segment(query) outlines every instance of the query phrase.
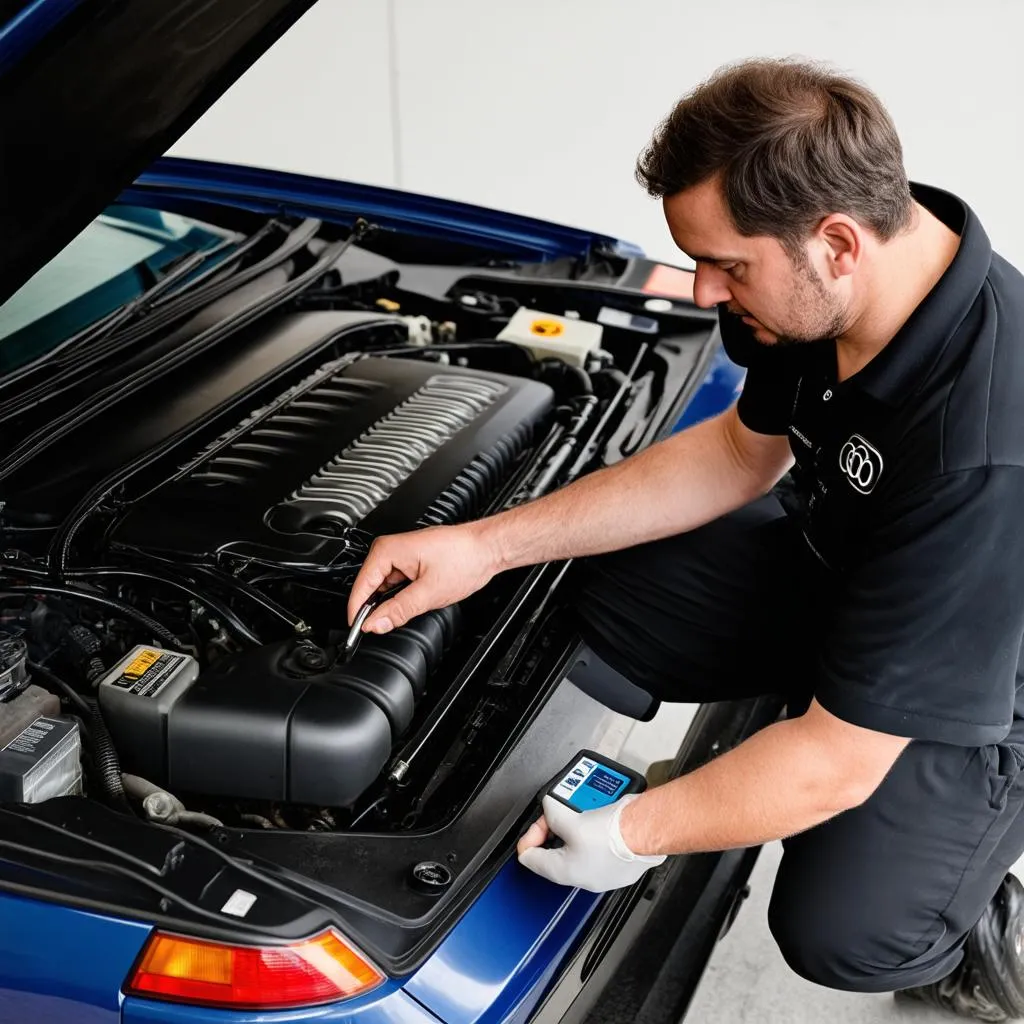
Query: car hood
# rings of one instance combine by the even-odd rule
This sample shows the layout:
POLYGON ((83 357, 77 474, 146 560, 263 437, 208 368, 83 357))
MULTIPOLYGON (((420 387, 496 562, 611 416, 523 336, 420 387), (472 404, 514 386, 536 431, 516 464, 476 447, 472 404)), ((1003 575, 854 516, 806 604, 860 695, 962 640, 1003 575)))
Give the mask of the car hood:
POLYGON ((57 253, 202 114, 316 0, 77 0, 8 0, 0 5, 0 124, 4 125, 0 170, 0 303, 57 253))

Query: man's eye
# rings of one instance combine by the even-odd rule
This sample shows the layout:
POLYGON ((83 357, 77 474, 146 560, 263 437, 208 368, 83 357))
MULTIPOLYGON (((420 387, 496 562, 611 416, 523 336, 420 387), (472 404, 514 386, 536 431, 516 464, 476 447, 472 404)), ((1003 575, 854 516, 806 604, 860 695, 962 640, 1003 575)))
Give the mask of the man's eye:
POLYGON ((738 263, 733 263, 731 264, 725 264, 721 265, 721 269, 728 273, 732 277, 737 280, 741 275, 741 269, 742 265, 738 263))

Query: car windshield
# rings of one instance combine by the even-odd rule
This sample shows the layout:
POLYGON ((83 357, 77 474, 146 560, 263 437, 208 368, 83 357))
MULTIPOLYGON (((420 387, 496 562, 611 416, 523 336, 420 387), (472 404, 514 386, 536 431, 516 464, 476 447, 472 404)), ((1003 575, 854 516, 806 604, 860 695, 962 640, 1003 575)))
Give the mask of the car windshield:
POLYGON ((70 337, 148 291, 190 255, 220 247, 202 269, 230 254, 232 246, 227 243, 239 236, 183 216, 145 208, 116 205, 107 209, 0 307, 0 376, 40 358, 70 337))

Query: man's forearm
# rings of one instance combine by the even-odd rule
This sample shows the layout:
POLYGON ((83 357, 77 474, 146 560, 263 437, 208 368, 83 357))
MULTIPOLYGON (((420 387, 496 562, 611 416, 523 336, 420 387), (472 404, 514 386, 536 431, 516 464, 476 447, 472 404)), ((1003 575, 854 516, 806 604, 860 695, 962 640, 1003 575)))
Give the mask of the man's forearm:
MULTIPOLYGON (((623 838, 632 851, 644 855, 701 852, 757 845, 804 831, 864 801, 885 774, 873 765, 867 770, 844 769, 844 759, 835 755, 825 740, 804 728, 801 718, 775 723, 717 759, 684 776, 648 791, 624 810, 620 823, 623 838)), ((905 741, 894 739, 890 746, 894 760, 905 741)))
POLYGON ((785 469, 785 463, 768 472, 746 465, 730 444, 722 426, 724 417, 734 415, 731 411, 681 433, 611 467, 605 468, 538 500, 474 524, 501 555, 502 569, 552 560, 603 553, 691 530, 739 507, 766 492, 785 469))

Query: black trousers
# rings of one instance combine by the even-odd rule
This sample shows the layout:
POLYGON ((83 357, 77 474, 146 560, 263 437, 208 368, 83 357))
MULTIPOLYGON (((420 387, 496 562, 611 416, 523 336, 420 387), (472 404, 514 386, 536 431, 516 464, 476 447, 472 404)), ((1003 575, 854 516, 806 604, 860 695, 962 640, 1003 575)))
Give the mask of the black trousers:
MULTIPOLYGON (((788 964, 806 979, 837 989, 878 993, 925 984, 946 976, 960 962, 962 944, 1010 866, 1024 851, 1024 723, 1017 722, 1005 742, 980 748, 912 741, 880 787, 864 804, 786 841, 769 909, 769 926, 788 964)), ((691 533, 586 560, 578 565, 576 610, 583 639, 611 666, 663 701, 703 702, 782 692, 799 714, 810 702, 818 629, 829 606, 821 578, 776 500, 768 497, 691 533)))

